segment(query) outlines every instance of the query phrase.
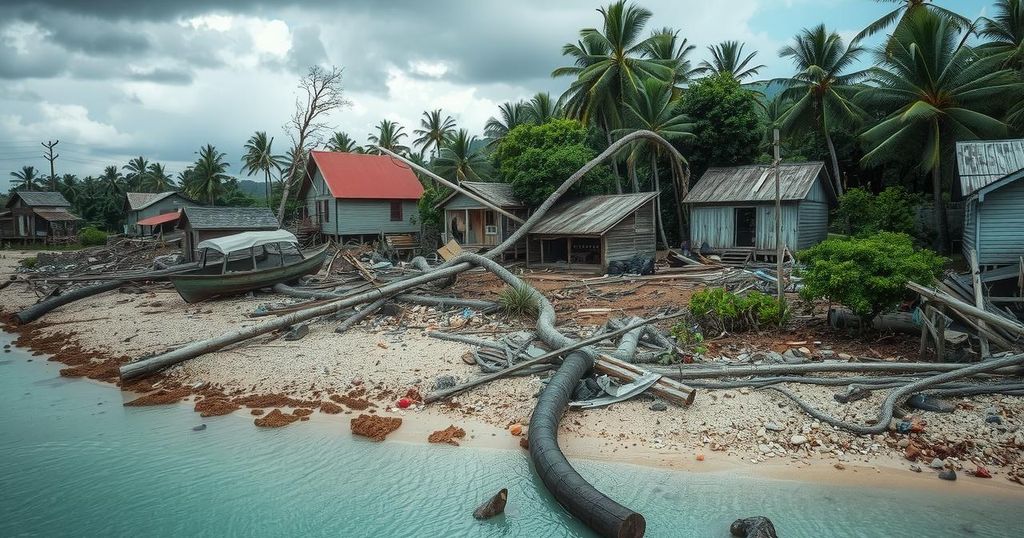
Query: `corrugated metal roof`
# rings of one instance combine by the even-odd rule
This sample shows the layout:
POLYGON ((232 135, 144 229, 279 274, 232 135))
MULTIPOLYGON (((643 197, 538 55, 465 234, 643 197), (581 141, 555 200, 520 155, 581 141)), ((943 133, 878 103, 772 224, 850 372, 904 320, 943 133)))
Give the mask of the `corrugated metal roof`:
MULTIPOLYGON (((333 197, 343 199, 368 199, 417 200, 422 196, 423 187, 410 167, 398 160, 389 156, 321 151, 311 151, 309 178, 313 177, 311 168, 319 169, 333 197)), ((303 188, 303 194, 308 186, 308 181, 303 188)))
POLYGON ((126 193, 128 203, 130 211, 137 211, 145 208, 164 199, 180 193, 173 191, 167 191, 159 193, 146 193, 132 192, 126 193))
POLYGON ((278 222, 274 214, 269 208, 263 207, 185 207, 183 211, 187 221, 193 229, 208 229, 227 230, 231 229, 250 230, 279 229, 278 222))
POLYGON ((71 204, 58 192, 34 191, 15 191, 7 203, 7 207, 11 207, 16 197, 20 197, 24 202, 28 206, 57 207, 70 207, 71 204))
MULTIPOLYGON (((497 182, 467 182, 463 181, 460 186, 487 200, 500 207, 524 207, 525 205, 513 195, 511 185, 507 183, 497 182)), ((439 208, 445 205, 454 198, 463 193, 454 190, 449 196, 434 205, 435 208, 439 208)))
MULTIPOLYGON (((774 168, 770 165, 752 165, 746 166, 708 169, 684 199, 684 203, 769 202, 774 202, 775 198, 774 168)), ((782 200, 795 201, 805 199, 815 181, 824 170, 824 162, 809 162, 807 163, 785 163, 780 166, 780 192, 782 200)), ((828 186, 828 192, 832 192, 830 181, 824 181, 828 186)))
POLYGON ((63 209, 33 209, 33 212, 47 221, 54 222, 76 221, 83 220, 71 213, 63 209))
POLYGON ((150 217, 140 220, 135 224, 142 226, 154 226, 177 220, 180 218, 180 213, 176 211, 174 212, 166 213, 150 217))
POLYGON ((568 235, 601 235, 656 196, 654 192, 613 195, 599 195, 586 197, 562 204, 551 209, 543 219, 530 230, 531 234, 568 235))
POLYGON ((1024 139, 981 141, 958 142, 956 146, 957 162, 960 179, 961 193, 965 197, 990 184, 1008 175, 1018 171, 1024 169, 1024 139))

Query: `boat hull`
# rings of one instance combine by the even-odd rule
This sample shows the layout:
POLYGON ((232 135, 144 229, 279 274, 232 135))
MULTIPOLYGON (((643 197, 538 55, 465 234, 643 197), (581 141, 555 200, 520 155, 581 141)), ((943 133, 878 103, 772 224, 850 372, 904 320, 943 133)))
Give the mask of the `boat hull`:
POLYGON ((250 271, 221 274, 193 274, 187 273, 172 275, 168 277, 181 297, 188 303, 193 303, 216 297, 242 294, 252 290, 268 287, 281 283, 292 281, 304 275, 318 272, 322 266, 327 254, 327 246, 306 255, 305 259, 287 265, 250 271))

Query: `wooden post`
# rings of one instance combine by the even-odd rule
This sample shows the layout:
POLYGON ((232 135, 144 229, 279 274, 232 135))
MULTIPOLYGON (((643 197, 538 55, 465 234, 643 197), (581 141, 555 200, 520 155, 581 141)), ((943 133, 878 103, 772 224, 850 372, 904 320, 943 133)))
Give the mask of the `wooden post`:
POLYGON ((774 145, 775 206, 775 231, 776 253, 777 261, 776 265, 777 271, 777 299, 781 305, 784 301, 783 264, 783 256, 784 248, 782 242, 782 223, 780 173, 781 162, 779 129, 773 129, 774 145))
POLYGON ((940 363, 945 361, 945 331, 947 318, 946 313, 947 306, 945 304, 941 304, 934 316, 936 327, 936 349, 937 359, 940 363))
MULTIPOLYGON (((972 276, 972 281, 974 292, 975 306, 981 309, 985 308, 984 303, 981 279, 976 250, 973 247, 969 252, 969 259, 972 276)), ((991 355, 988 339, 984 332, 979 332, 978 336, 980 344, 981 358, 983 359, 991 355)), ((986 330, 987 326, 984 321, 978 319, 978 324, 981 329, 986 330)))
POLYGON ((925 358, 927 347, 927 341, 930 327, 929 312, 930 306, 927 301, 923 301, 920 308, 922 320, 921 331, 919 358, 923 361, 925 358))

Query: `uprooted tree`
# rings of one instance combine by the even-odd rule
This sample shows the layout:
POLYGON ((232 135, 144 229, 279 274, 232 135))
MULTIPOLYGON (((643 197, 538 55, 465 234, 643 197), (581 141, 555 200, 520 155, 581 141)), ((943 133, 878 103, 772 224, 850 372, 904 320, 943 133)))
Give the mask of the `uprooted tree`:
POLYGON ((284 127, 292 139, 291 162, 287 173, 282 179, 282 192, 277 216, 279 224, 283 222, 290 189, 297 184, 302 177, 301 172, 304 168, 306 152, 318 143, 321 135, 328 129, 324 121, 330 112, 350 105, 349 101, 344 97, 342 85, 342 69, 332 66, 329 70, 315 65, 310 67, 299 83, 300 94, 295 100, 295 112, 284 127))

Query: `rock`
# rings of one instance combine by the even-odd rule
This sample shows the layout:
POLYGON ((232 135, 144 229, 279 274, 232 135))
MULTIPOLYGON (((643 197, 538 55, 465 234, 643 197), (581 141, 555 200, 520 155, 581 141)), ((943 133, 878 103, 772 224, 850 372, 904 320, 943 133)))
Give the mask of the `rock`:
POLYGON ((750 362, 763 362, 771 364, 781 364, 785 362, 784 356, 774 351, 760 352, 761 351, 751 354, 749 358, 750 362))
POLYGON ((909 439, 903 438, 905 439, 900 439, 900 441, 896 445, 900 448, 904 448, 904 449, 908 447, 910 443, 909 439))
POLYGON ((988 415, 985 419, 986 424, 987 423, 994 424, 1002 424, 1002 420, 1000 416, 998 415, 988 415))
POLYGON ((929 467, 933 469, 941 469, 945 468, 945 462, 940 458, 935 458, 929 463, 929 467))
POLYGON ((801 347, 797 348, 797 350, 801 355, 804 358, 808 358, 811 356, 811 352, 809 348, 805 347, 801 347))
POLYGON ((834 468, 838 470, 845 470, 845 466, 842 463, 838 462, 834 464, 834 468))
POLYGON ((766 430, 776 432, 780 432, 784 430, 785 429, 781 426, 775 423, 767 423, 763 426, 766 430))
POLYGON ((507 502, 508 492, 506 488, 503 488, 490 499, 479 506, 473 513, 474 518, 480 520, 487 519, 496 515, 503 513, 507 502))
POLYGON ((918 465, 917 464, 913 464, 908 468, 913 472, 919 473, 922 472, 922 468, 918 465))
POLYGON ((760 516, 735 520, 730 526, 730 534, 735 537, 752 538, 777 538, 777 533, 772 523, 767 517, 760 516))
POLYGON ((938 477, 943 480, 954 481, 958 478, 954 470, 946 470, 938 473, 938 477))
POLYGON ((665 403, 658 401, 649 406, 649 409, 653 411, 667 411, 667 406, 665 403))
POLYGON ((445 374, 437 377, 434 382, 433 386, 433 390, 437 391, 451 388, 456 386, 458 382, 457 378, 454 376, 445 374))
POLYGON ((840 360, 848 361, 852 359, 852 355, 845 353, 838 353, 837 356, 840 360))
POLYGON ((295 341, 299 340, 304 337, 309 333, 309 328, 307 323, 302 323, 291 327, 288 333, 284 336, 284 340, 289 341, 295 341))
POLYGON ((805 435, 793 435, 790 440, 790 443, 797 446, 807 443, 808 439, 805 435))
POLYGON ((194 431, 202 431, 206 429, 208 425, 204 424, 200 424, 200 425, 195 426, 191 429, 194 431))
POLYGON ((912 408, 927 411, 943 413, 951 413, 956 410, 956 405, 948 401, 932 397, 925 394, 918 393, 910 397, 907 401, 907 405, 912 408))
POLYGON ((846 392, 836 393, 833 396, 836 401, 843 404, 866 398, 871 395, 871 391, 862 386, 856 385, 851 385, 847 387, 846 392))
POLYGON ((746 395, 750 394, 750 390, 749 388, 743 387, 744 388, 740 388, 739 391, 741 394, 746 395))
POLYGON ((808 362, 808 359, 797 351, 791 348, 781 355, 784 363, 789 364, 800 364, 808 362))

